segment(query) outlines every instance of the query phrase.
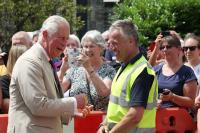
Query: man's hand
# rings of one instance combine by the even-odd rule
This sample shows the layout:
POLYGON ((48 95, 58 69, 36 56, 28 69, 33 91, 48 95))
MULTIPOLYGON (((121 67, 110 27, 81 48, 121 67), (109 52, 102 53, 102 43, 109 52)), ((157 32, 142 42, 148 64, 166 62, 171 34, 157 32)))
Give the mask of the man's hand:
POLYGON ((109 133, 108 128, 106 125, 102 125, 98 130, 97 133, 109 133))
POLYGON ((93 110, 93 105, 88 105, 87 107, 86 105, 84 109, 80 109, 76 114, 75 112, 75 116, 81 117, 85 118, 90 112, 91 111, 93 110))

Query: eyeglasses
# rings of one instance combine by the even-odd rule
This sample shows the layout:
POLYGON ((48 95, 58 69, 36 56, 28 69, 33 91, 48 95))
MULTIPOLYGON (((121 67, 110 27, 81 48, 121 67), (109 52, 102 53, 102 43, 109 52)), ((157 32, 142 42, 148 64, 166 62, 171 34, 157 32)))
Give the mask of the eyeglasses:
POLYGON ((190 46, 186 47, 183 47, 184 52, 185 51, 188 51, 189 48, 190 51, 194 51, 197 47, 198 46, 190 46))
POLYGON ((164 46, 160 46, 160 50, 163 50, 164 48, 167 49, 167 50, 173 48, 171 47, 175 47, 171 45, 166 45, 164 46))

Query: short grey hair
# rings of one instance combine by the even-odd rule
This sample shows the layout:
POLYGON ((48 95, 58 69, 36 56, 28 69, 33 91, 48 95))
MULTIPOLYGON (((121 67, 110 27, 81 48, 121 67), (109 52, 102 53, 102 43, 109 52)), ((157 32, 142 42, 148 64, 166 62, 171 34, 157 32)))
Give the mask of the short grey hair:
POLYGON ((80 46, 81 48, 80 39, 74 34, 70 34, 69 37, 69 39, 71 39, 77 42, 79 48, 80 46))
POLYGON ((50 37, 58 31, 59 25, 63 23, 64 24, 69 25, 68 21, 64 18, 60 16, 56 15, 55 15, 48 17, 43 23, 42 28, 41 26, 39 37, 39 41, 41 41, 42 33, 45 29, 46 30, 48 31, 48 36, 50 37))
POLYGON ((92 30, 87 32, 86 33, 82 38, 81 41, 81 45, 82 45, 86 42, 90 41, 103 48, 105 48, 106 43, 100 32, 96 30, 92 30))
POLYGON ((128 37, 133 37, 135 40, 137 46, 139 43, 139 39, 137 31, 138 29, 136 25, 129 19, 125 19, 123 20, 118 20, 116 21, 110 26, 109 31, 115 30, 116 29, 122 31, 123 34, 128 37))

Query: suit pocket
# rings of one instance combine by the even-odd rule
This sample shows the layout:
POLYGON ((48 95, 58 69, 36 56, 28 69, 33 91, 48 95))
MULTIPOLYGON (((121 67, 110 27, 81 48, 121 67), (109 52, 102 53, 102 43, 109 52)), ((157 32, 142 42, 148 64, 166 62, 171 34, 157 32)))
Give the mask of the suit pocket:
POLYGON ((55 133, 55 130, 51 127, 44 125, 32 124, 30 125, 29 125, 28 129, 30 132, 31 133, 55 133))
POLYGON ((31 124, 27 126, 19 126, 19 125, 15 127, 14 125, 13 127, 8 129, 7 133, 26 133, 24 132, 28 133, 26 132, 31 133, 55 133, 54 129, 50 127, 46 126, 44 126, 33 124, 31 124))
POLYGON ((46 126, 42 125, 34 124, 31 124, 31 128, 32 127, 44 128, 49 129, 54 129, 52 127, 48 126, 44 125, 46 126))

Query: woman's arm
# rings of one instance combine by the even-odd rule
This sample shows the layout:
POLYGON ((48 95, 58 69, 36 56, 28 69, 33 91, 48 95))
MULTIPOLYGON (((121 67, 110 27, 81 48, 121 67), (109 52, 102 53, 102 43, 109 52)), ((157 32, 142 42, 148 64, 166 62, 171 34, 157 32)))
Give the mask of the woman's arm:
POLYGON ((91 80, 96 90, 98 95, 101 96, 103 96, 104 97, 109 95, 110 93, 111 88, 112 80, 108 78, 107 77, 103 79, 101 77, 100 78, 98 74, 96 74, 94 68, 92 66, 88 56, 83 53, 82 52, 80 57, 79 55, 78 61, 82 64, 85 69, 87 73, 87 77, 89 81, 91 80))
POLYGON ((111 88, 112 80, 106 77, 107 78, 102 79, 94 72, 93 71, 95 70, 91 69, 89 70, 87 70, 89 78, 92 82, 94 86, 96 89, 98 95, 100 96, 104 96, 104 97, 109 95, 110 93, 111 88))
POLYGON ((194 105, 194 103, 197 91, 197 82, 196 80, 192 80, 192 81, 185 83, 183 87, 183 95, 185 96, 180 96, 173 94, 172 98, 172 102, 173 102, 180 106, 187 107, 193 107, 194 105))
POLYGON ((65 78, 64 77, 61 84, 63 92, 65 92, 70 89, 70 86, 71 84, 70 80, 69 80, 65 78))
POLYGON ((160 49, 160 44, 162 39, 162 35, 159 34, 156 39, 155 42, 155 46, 153 50, 154 51, 152 51, 150 56, 148 62, 153 66, 157 65, 157 57, 160 51, 159 47, 160 49))
POLYGON ((59 81, 62 83, 63 79, 64 76, 66 72, 69 68, 68 61, 68 57, 69 56, 65 55, 62 60, 62 64, 59 71, 57 73, 59 81))
POLYGON ((63 91, 63 92, 67 91, 70 87, 71 82, 67 79, 65 78, 64 77, 67 70, 69 70, 68 60, 68 56, 66 55, 65 55, 62 60, 62 64, 59 71, 57 72, 58 78, 62 87, 63 91))
POLYGON ((197 91, 197 82, 196 80, 192 80, 192 81, 185 83, 183 87, 183 96, 177 95, 172 92, 169 90, 167 91, 170 91, 169 94, 165 95, 166 94, 160 94, 160 99, 163 101, 170 101, 182 107, 188 107, 190 108, 194 106, 194 103, 197 91))

